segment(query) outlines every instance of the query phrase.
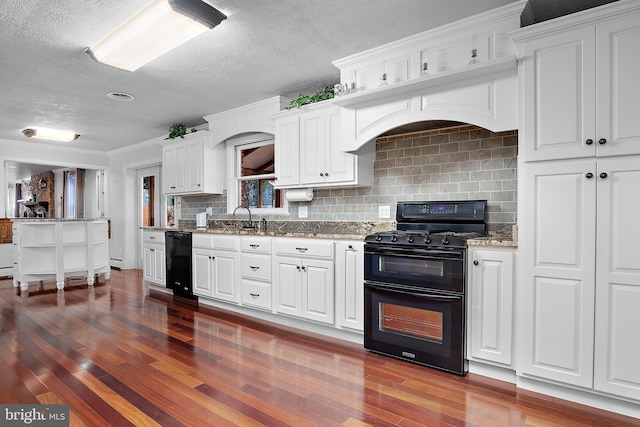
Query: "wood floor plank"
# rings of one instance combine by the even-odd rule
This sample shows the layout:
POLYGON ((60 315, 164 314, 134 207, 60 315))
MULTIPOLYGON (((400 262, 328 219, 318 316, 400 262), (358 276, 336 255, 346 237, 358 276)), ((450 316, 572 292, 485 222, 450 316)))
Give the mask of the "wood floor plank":
POLYGON ((43 292, 34 284, 28 297, 17 295, 10 280, 0 280, 0 403, 69 403, 71 425, 83 426, 282 426, 406 427, 443 426, 599 426, 638 426, 639 420, 518 389, 514 385, 472 374, 460 377, 365 351, 361 346, 260 321, 231 312, 154 292, 150 293, 139 270, 112 271, 111 279, 90 289, 78 280, 65 292, 56 292, 54 283, 46 283, 43 292))

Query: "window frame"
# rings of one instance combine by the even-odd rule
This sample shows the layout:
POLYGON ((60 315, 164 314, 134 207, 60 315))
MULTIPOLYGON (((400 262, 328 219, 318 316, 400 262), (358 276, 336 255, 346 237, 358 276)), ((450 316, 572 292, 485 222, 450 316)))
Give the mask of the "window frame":
MULTIPOLYGON (((241 193, 240 186, 241 181, 252 180, 259 180, 271 176, 271 174, 257 175, 244 178, 240 176, 241 172, 241 158, 240 153, 242 149, 253 148, 264 145, 275 144, 275 139, 274 135, 266 133, 252 133, 228 139, 225 147, 227 170, 227 214, 233 213, 234 209, 239 206, 239 198, 241 193)), ((279 208, 250 208, 252 213, 256 215, 289 215, 286 197, 283 197, 283 206, 279 208)), ((283 192, 287 190, 279 189, 283 192)), ((275 170, 273 176, 275 179, 275 170)))

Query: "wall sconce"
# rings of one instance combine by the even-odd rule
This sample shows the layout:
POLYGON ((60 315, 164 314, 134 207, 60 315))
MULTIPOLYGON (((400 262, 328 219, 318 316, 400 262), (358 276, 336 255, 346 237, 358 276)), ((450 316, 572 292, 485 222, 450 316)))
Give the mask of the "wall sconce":
POLYGON ((218 25, 228 17, 202 0, 155 0, 110 33, 92 47, 84 50, 96 61, 124 70, 133 71, 202 33, 218 25))
POLYGON ((42 189, 46 189, 47 187, 47 183, 46 179, 42 178, 39 182, 39 188, 42 189))

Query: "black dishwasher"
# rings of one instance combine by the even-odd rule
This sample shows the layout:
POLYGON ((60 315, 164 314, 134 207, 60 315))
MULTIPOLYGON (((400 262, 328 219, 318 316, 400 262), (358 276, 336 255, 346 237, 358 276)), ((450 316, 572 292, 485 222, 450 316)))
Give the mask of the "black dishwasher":
POLYGON ((166 284, 167 288, 172 289, 174 295, 196 300, 198 298, 193 294, 192 281, 192 236, 191 232, 167 231, 165 233, 166 257, 166 284))

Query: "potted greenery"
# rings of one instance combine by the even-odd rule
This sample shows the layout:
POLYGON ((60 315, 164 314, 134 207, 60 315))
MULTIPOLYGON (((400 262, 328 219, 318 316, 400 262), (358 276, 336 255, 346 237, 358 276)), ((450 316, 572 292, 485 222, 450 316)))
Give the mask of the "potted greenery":
POLYGON ((313 95, 305 95, 301 94, 294 100, 289 103, 290 104, 284 108, 289 109, 298 108, 304 105, 334 98, 334 92, 333 88, 326 87, 326 88, 317 92, 313 95))
MULTIPOLYGON (((176 123, 177 124, 173 124, 170 128, 169 136, 165 139, 174 139, 178 137, 183 138, 186 133, 187 135, 187 130, 185 125, 176 123)), ((192 128, 190 132, 192 133, 197 132, 197 129, 193 128, 192 128)))

